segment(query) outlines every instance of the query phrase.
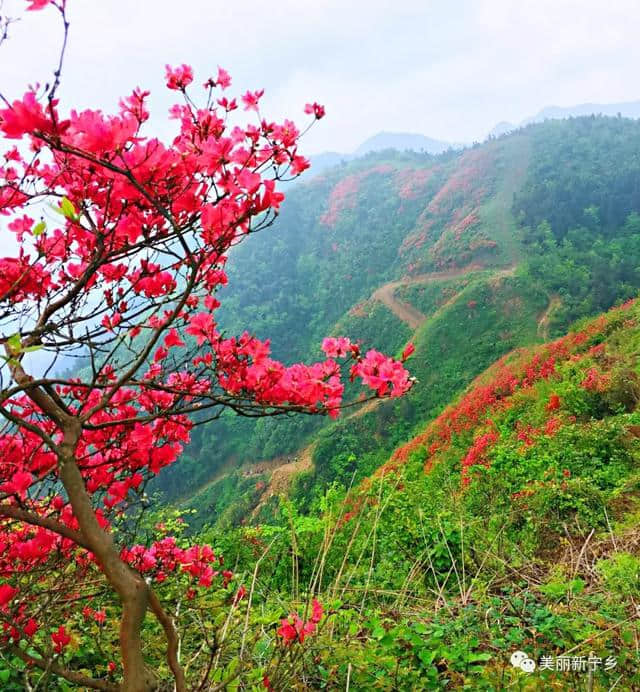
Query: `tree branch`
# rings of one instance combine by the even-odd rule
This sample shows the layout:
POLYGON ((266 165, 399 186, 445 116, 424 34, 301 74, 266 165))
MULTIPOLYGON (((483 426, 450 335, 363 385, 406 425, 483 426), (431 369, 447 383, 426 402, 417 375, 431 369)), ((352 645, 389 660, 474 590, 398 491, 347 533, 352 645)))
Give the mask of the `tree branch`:
POLYGON ((6 517, 22 521, 26 523, 48 529, 72 541, 87 550, 91 550, 90 546, 81 533, 70 528, 50 517, 42 517, 22 509, 14 505, 8 505, 0 504, 0 515, 6 517))
POLYGON ((185 692, 186 688, 186 683, 183 670, 179 662, 178 658, 179 636, 176 630, 173 619, 165 612, 157 596, 151 588, 149 591, 149 604, 152 611, 164 629, 167 641, 167 661, 175 679, 175 692, 185 692))
POLYGON ((49 671, 73 683, 86 688, 102 690, 109 692, 117 692, 119 686, 105 681, 94 679, 77 672, 66 669, 51 661, 45 661, 41 659, 30 655, 23 651, 19 646, 11 645, 9 648, 12 653, 29 665, 34 665, 44 671, 49 671))

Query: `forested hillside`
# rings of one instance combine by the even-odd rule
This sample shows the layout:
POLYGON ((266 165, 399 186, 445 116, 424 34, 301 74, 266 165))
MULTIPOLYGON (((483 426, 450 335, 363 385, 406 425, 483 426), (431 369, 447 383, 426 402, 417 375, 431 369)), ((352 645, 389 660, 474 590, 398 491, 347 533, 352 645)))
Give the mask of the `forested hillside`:
POLYGON ((253 420, 231 416, 195 429, 184 465, 166 470, 156 487, 170 499, 197 510, 195 527, 220 521, 232 525, 249 515, 269 519, 280 491, 294 478, 293 494, 299 506, 310 510, 331 481, 347 486, 369 475, 386 460, 393 449, 438 415, 451 398, 493 361, 517 347, 538 342, 565 331, 575 319, 597 313, 635 295, 640 287, 640 123, 620 118, 590 117, 538 124, 463 151, 437 156, 384 152, 353 161, 291 188, 267 243, 258 235, 234 249, 229 262, 229 287, 224 289, 219 323, 232 335, 251 323, 257 336, 271 336, 275 356, 291 361, 316 355, 324 334, 343 334, 389 352, 399 351, 411 340, 417 349, 410 363, 418 382, 406 398, 345 412, 337 423, 302 417, 253 420))

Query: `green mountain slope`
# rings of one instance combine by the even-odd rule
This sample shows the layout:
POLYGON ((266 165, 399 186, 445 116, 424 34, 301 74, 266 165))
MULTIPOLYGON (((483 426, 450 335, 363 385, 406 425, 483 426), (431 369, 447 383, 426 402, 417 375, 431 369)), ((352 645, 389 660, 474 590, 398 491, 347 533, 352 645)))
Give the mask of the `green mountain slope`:
POLYGON ((312 442, 313 466, 297 478, 294 495, 302 506, 310 509, 329 482, 352 483, 374 471, 398 444, 408 439, 489 364, 512 349, 562 332, 575 318, 596 313, 636 294, 640 284, 640 210, 639 123, 622 119, 586 118, 540 124, 464 151, 436 157, 415 154, 373 155, 333 170, 291 189, 275 227, 237 247, 229 263, 229 284, 223 297, 220 323, 233 333, 249 328, 260 336, 271 336, 274 353, 287 361, 317 357, 321 337, 334 332, 362 339, 365 345, 395 352, 411 339, 417 347, 410 368, 420 381, 410 395, 397 402, 386 402, 333 423, 311 418, 249 420, 232 417, 198 428, 181 468, 168 469, 157 484, 170 500, 179 498, 199 511, 196 526, 221 519, 234 524, 259 502, 262 519, 269 517, 277 499, 265 502, 264 487, 274 466, 290 463, 312 442))
POLYGON ((283 525, 236 529, 224 537, 225 555, 250 572, 257 556, 268 550, 269 562, 260 567, 259 590, 267 613, 290 594, 315 592, 328 612, 325 626, 285 675, 304 675, 311 688, 350 689, 474 689, 636 689, 640 683, 637 654, 638 623, 637 600, 640 581, 640 305, 636 299, 577 326, 565 336, 542 345, 512 350, 487 369, 413 439, 396 449, 388 462, 349 492, 333 487, 316 514, 301 516, 295 501, 283 504, 283 525), (538 664, 534 676, 511 665, 510 656, 519 649, 538 664), (589 676, 587 662, 590 656, 600 661, 589 676), (555 666, 561 656, 569 657, 569 669, 555 666))

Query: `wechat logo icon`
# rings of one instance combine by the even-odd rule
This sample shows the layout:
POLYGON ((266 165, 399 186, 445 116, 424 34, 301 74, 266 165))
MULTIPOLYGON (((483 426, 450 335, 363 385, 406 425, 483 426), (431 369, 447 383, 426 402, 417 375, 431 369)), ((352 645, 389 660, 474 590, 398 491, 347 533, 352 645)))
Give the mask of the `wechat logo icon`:
POLYGON ((510 661, 513 667, 519 668, 525 672, 531 673, 535 670, 536 664, 534 660, 530 658, 527 654, 521 651, 515 651, 511 656, 510 661))

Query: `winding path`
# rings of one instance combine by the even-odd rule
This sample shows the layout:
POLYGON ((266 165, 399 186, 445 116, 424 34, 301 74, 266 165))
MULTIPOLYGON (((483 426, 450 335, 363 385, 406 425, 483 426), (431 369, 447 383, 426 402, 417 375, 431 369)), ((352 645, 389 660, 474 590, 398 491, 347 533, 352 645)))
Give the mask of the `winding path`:
POLYGON ((543 341, 549 341, 549 325, 551 314, 560 306, 561 302, 560 296, 552 295, 548 306, 538 322, 538 335, 542 337, 543 341))
MULTIPOLYGON (((413 306, 396 298, 395 291, 401 287, 426 284, 458 277, 463 277, 472 273, 487 270, 487 268, 479 265, 470 265, 466 267, 442 272, 436 272, 419 275, 404 280, 392 281, 380 287, 372 294, 371 299, 381 302, 393 312, 397 317, 408 325, 414 332, 429 318, 413 306)), ((498 278, 515 274, 516 264, 492 273, 492 278, 498 278)), ((457 294, 444 305, 450 305, 458 294, 457 294)))
MULTIPOLYGON (((442 272, 435 272, 419 275, 406 279, 389 282, 379 288, 372 294, 371 299, 380 301, 415 332, 426 320, 435 317, 458 299, 459 292, 452 296, 432 315, 426 316, 413 306, 396 298, 395 291, 400 287, 425 284, 465 276, 488 268, 478 265, 470 265, 466 267, 442 272)), ((285 492, 294 475, 312 468, 313 443, 305 448, 291 461, 281 463, 283 457, 265 462, 259 462, 248 468, 252 469, 244 472, 245 476, 272 470, 272 473, 266 488, 252 513, 251 518, 255 518, 261 507, 273 496, 285 492)), ((361 416, 377 407, 384 399, 376 399, 368 402, 349 415, 348 418, 355 418, 361 416)), ((516 264, 506 268, 494 271, 491 276, 493 279, 511 275, 515 272, 516 264)))

